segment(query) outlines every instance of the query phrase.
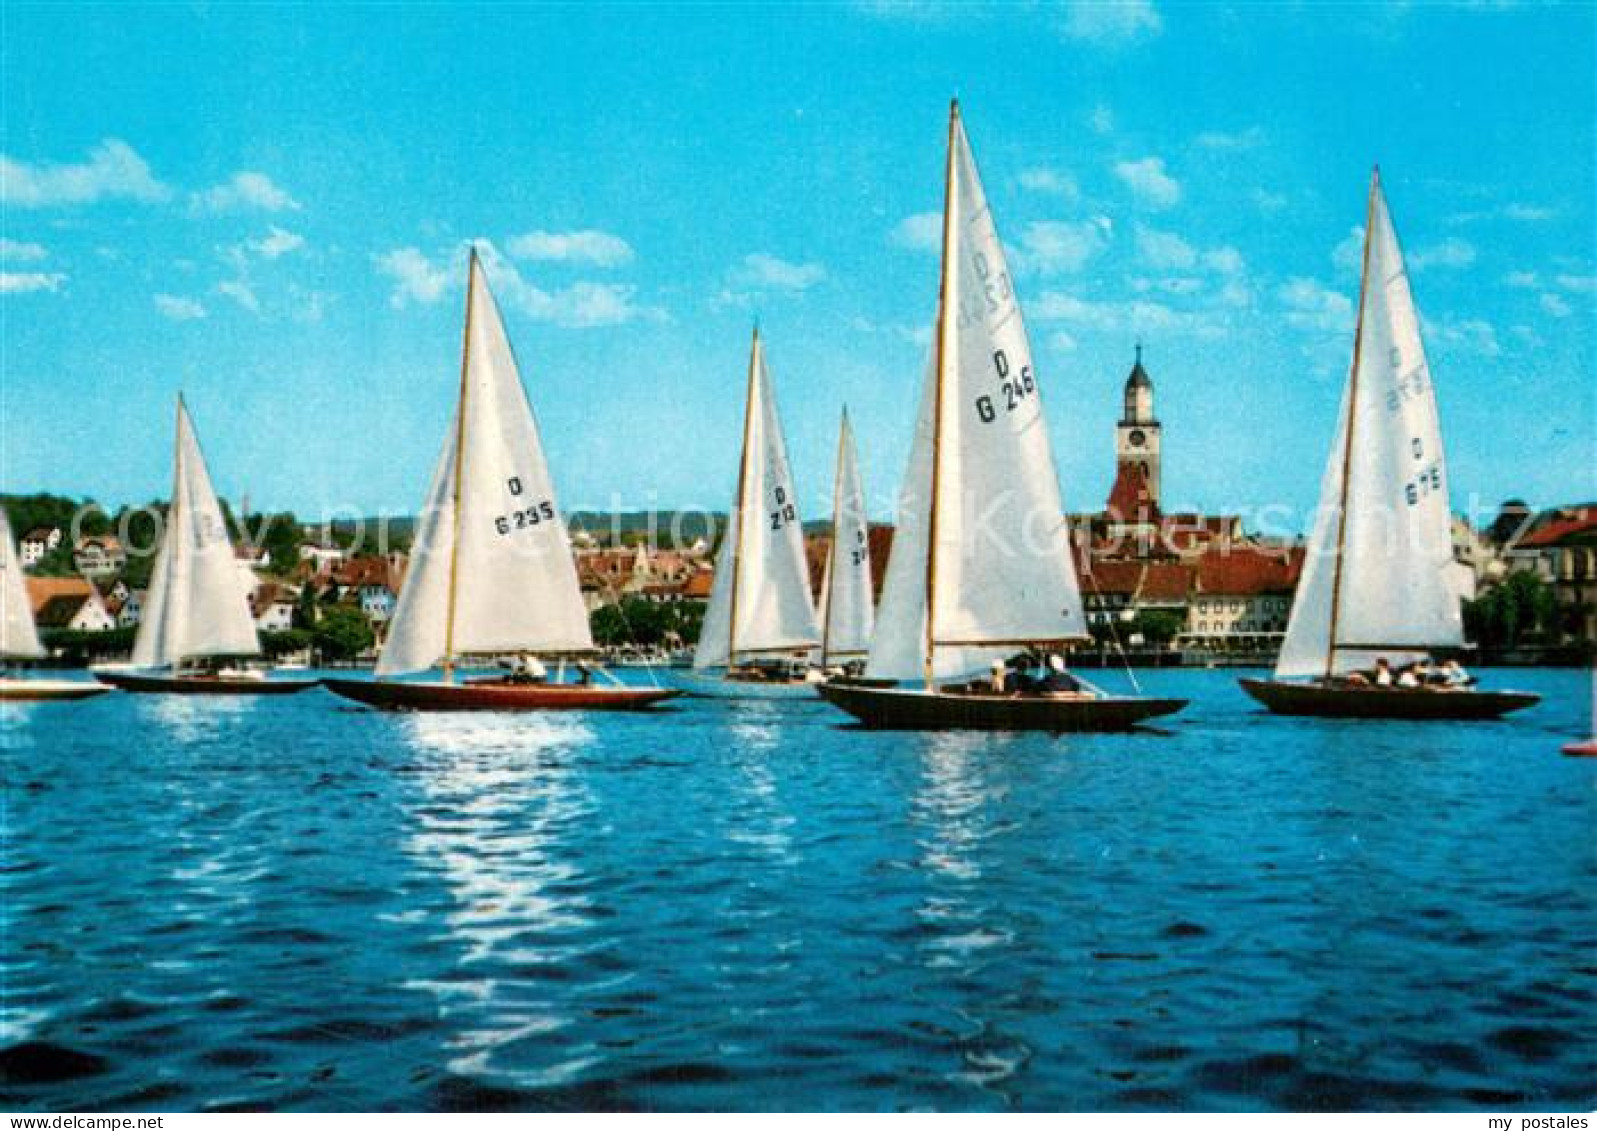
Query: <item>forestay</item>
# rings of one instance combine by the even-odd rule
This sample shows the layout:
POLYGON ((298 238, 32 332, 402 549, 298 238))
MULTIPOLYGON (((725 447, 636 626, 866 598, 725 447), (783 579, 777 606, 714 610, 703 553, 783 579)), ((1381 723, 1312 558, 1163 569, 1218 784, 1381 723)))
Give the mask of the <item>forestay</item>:
POLYGON ((0 508, 0 657, 37 658, 46 654, 37 634, 23 572, 9 520, 4 511, 0 508))
POLYGON ((802 529, 784 438, 758 332, 752 344, 739 489, 717 559, 714 584, 693 663, 697 670, 736 664, 744 655, 808 649, 821 643, 811 592, 802 529))
POLYGON ((852 427, 845 411, 842 419, 834 491, 833 533, 822 589, 822 663, 865 656, 870 644, 874 619, 868 522, 852 427))
POLYGON ((1318 676, 1369 667, 1379 655, 1397 663, 1436 648, 1463 644, 1460 599, 1449 576, 1453 559, 1448 485, 1434 387, 1421 342, 1418 320, 1399 245, 1377 174, 1371 186, 1367 243, 1355 354, 1322 487, 1320 506, 1276 674, 1280 677, 1318 676))
POLYGON ((939 680, 966 673, 1025 644, 1084 638, 1087 634, 1064 510, 1023 320, 999 239, 957 110, 951 123, 942 303, 939 315, 940 347, 927 374, 911 458, 900 500, 899 520, 868 671, 875 678, 907 680, 926 674, 927 632, 933 633, 931 675, 939 680))
POLYGON ((407 577, 376 672, 381 677, 420 671, 462 655, 516 652, 582 652, 594 648, 567 533, 562 520, 537 427, 499 311, 475 251, 470 260, 460 396, 419 520, 407 577))
POLYGON ((257 655, 260 646, 249 606, 246 571, 237 561, 189 414, 180 396, 177 407, 173 492, 161 544, 154 566, 132 652, 133 665, 144 668, 171 668, 192 657, 257 655))

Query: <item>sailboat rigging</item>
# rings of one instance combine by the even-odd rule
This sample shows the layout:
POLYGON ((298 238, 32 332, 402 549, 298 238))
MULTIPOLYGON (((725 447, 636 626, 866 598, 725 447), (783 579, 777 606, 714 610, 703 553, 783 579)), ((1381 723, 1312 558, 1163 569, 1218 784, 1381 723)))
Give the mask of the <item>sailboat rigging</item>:
POLYGON ((1378 169, 1370 185, 1353 356, 1321 490, 1321 503, 1273 680, 1242 679, 1244 690, 1271 710, 1287 714, 1454 719, 1495 717, 1534 704, 1539 697, 1520 693, 1475 691, 1451 679, 1443 685, 1428 669, 1431 654, 1464 647, 1461 602, 1449 575, 1453 565, 1451 513, 1436 393, 1421 340, 1419 320, 1378 169), (1414 666, 1412 687, 1384 675, 1393 664, 1414 666))
POLYGON ((1181 709, 1185 701, 1100 695, 1058 667, 1036 680, 1016 671, 1011 683, 1004 662, 1018 653, 1034 654, 1088 638, 1068 527, 1020 307, 956 102, 950 112, 944 191, 943 253, 935 340, 925 379, 876 626, 863 681, 832 681, 820 694, 870 726, 1064 730, 1119 729, 1181 709), (992 682, 970 679, 997 664, 992 682))

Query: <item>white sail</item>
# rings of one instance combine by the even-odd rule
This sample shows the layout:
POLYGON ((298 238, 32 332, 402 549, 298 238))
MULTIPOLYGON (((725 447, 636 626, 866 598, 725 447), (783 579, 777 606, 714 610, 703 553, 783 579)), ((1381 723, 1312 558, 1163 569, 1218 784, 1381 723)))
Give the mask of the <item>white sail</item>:
POLYGON ((0 657, 36 658, 45 655, 33 618, 24 576, 9 520, 4 511, 0 508, 0 657))
POLYGON ((1453 559, 1448 484, 1434 388, 1421 342, 1418 320, 1399 245, 1377 174, 1371 185, 1367 244, 1355 356, 1322 489, 1321 504, 1276 674, 1280 677, 1321 676, 1355 669, 1369 667, 1379 655, 1396 662, 1463 642, 1461 607, 1449 574, 1453 559))
POLYGON ((194 657, 256 655, 260 650, 245 585, 189 414, 180 397, 177 408, 173 490, 163 538, 153 569, 132 653, 133 664, 146 668, 167 668, 194 657))
POLYGON ((471 253, 460 399, 421 515, 406 581, 376 671, 380 677, 420 671, 462 655, 514 652, 576 652, 592 650, 593 644, 567 533, 560 513, 537 427, 498 308, 475 252, 471 253))
POLYGON ((835 480, 833 530, 822 587, 822 663, 861 657, 868 652, 874 624, 874 616, 867 514, 852 429, 845 411, 841 424, 837 468, 835 480))
POLYGON ((803 649, 818 645, 820 638, 804 549, 803 532, 780 420, 757 332, 752 346, 739 491, 718 558, 714 585, 693 664, 698 670, 734 664, 745 655, 803 649))
POLYGON ((942 303, 939 316, 939 342, 922 396, 922 402, 868 672, 872 677, 905 680, 926 674, 927 631, 933 633, 931 675, 941 679, 975 670, 993 656, 1011 654, 1027 643, 1083 638, 1087 632, 1065 516, 1022 317, 988 204, 957 111, 951 122, 942 303))

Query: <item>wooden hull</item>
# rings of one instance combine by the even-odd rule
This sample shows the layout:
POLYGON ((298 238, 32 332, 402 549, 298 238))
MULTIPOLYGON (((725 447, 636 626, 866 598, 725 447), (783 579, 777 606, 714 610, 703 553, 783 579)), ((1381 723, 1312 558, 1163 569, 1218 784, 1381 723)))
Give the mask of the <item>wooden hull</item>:
POLYGON ((819 687, 820 696, 857 718, 865 727, 877 729, 967 729, 1009 731, 1078 732, 1127 731, 1152 718, 1173 714, 1187 705, 1185 699, 1109 697, 1079 699, 961 694, 833 681, 819 687))
POLYGON ((32 702, 39 701, 69 701, 85 699, 109 692, 111 688, 100 683, 80 680, 48 680, 0 679, 0 701, 32 702))
POLYGON ((664 677, 674 685, 694 697, 748 700, 813 700, 819 685, 808 681, 768 681, 727 679, 724 675, 712 672, 672 671, 664 677))
POLYGON ((1579 757, 1585 756, 1592 757, 1597 757, 1597 737, 1581 742, 1574 742, 1561 747, 1563 755, 1579 757))
POLYGON ((378 709, 400 711, 612 711, 645 709, 681 694, 677 689, 569 684, 510 684, 499 682, 482 682, 454 684, 435 682, 395 682, 372 680, 323 679, 325 688, 343 697, 378 709))
POLYGON ((1530 693, 1462 690, 1448 691, 1420 688, 1332 685, 1242 678, 1239 682, 1246 693, 1273 712, 1284 715, 1341 718, 1429 720, 1489 720, 1537 704, 1541 697, 1530 693))
POLYGON ((94 672, 95 678, 107 685, 132 693, 213 696, 258 695, 283 695, 299 693, 318 686, 315 679, 292 680, 197 676, 169 676, 138 672, 101 670, 94 672))

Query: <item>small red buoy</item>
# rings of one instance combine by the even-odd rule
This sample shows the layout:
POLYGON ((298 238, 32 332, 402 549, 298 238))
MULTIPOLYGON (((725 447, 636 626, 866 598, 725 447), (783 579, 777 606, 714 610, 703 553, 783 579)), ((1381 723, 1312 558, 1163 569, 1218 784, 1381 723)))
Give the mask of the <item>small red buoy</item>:
POLYGON ((1597 737, 1581 742, 1570 743, 1561 748, 1563 754, 1573 756, 1597 756, 1597 737))

